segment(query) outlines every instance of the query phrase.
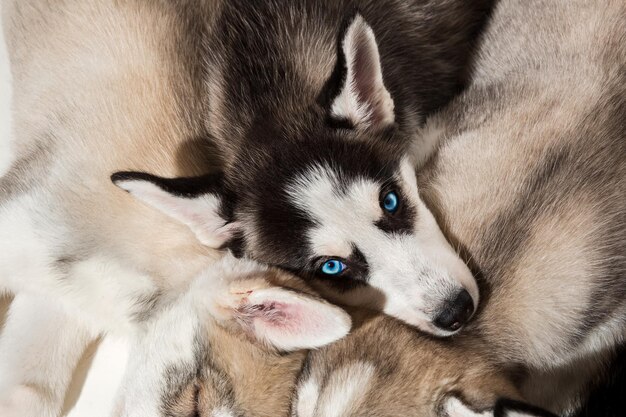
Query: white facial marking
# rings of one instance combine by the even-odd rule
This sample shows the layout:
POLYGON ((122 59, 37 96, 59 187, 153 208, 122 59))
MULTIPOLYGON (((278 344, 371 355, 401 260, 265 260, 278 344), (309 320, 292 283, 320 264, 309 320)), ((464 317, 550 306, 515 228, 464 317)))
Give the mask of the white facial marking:
MULTIPOLYGON (((372 180, 364 178, 355 178, 348 183, 340 182, 341 173, 324 166, 315 166, 294 181, 287 190, 294 205, 307 213, 314 221, 314 225, 308 230, 307 241, 314 256, 348 258, 356 248, 362 252, 368 264, 368 284, 384 293, 386 300, 383 308, 385 312, 429 332, 442 335, 446 333, 434 327, 431 322, 443 304, 464 288, 469 292, 476 304, 478 300, 478 290, 472 274, 446 240, 431 213, 419 197, 415 174, 411 164, 405 158, 396 177, 401 204, 412 206, 416 212, 411 230, 405 233, 388 233, 375 224, 387 215, 380 206, 381 185, 372 180)), ((365 300, 349 296, 341 302, 352 303, 361 303, 365 300)), ((350 279, 338 275, 335 279, 350 279)))
POLYGON ((291 187, 290 194, 296 206, 304 210, 320 223, 310 230, 308 241, 313 251, 318 256, 332 255, 347 258, 353 251, 351 242, 369 238, 371 231, 364 228, 362 224, 371 225, 383 215, 378 203, 379 185, 364 179, 353 182, 345 195, 339 191, 340 185, 337 176, 330 170, 320 167, 316 167, 296 181, 291 187))
POLYGON ((355 409, 361 404, 370 388, 371 381, 375 376, 375 369, 372 364, 363 362, 358 362, 347 366, 343 367, 332 373, 329 378, 320 399, 317 416, 332 417, 342 417, 350 411, 355 409))

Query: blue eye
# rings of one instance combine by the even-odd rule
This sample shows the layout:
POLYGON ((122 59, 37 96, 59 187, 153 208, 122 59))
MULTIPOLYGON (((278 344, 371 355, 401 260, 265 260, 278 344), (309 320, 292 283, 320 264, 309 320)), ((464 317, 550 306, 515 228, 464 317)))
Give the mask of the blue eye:
POLYGON ((346 269, 346 265, 340 261, 335 259, 332 259, 327 261, 322 265, 321 269, 322 273, 329 275, 337 275, 344 271, 346 269))
POLYGON ((392 191, 392 192, 387 193, 383 199, 383 207, 387 212, 392 213, 393 213, 397 210, 399 201, 396 193, 392 191))

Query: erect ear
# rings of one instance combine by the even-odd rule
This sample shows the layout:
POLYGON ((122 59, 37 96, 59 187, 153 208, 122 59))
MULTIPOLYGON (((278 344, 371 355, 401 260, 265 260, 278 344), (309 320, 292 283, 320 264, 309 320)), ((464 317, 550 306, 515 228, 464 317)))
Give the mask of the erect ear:
POLYGON ((542 409, 517 401, 506 399, 501 399, 497 401, 493 410, 475 410, 454 395, 445 399, 442 409, 443 412, 441 417, 558 417, 555 415, 542 409))
POLYGON ((349 23, 340 41, 337 61, 337 65, 344 68, 339 68, 337 73, 342 75, 338 91, 330 105, 330 117, 335 120, 344 121, 357 128, 365 128, 369 127, 379 129, 394 123, 394 104, 390 94, 384 85, 380 57, 376 40, 373 31, 360 14, 356 14, 349 23))
POLYGON ((343 337, 349 332, 351 325, 350 316, 343 310, 323 300, 307 294, 277 286, 268 286, 266 281, 259 278, 239 280, 232 283, 229 297, 221 297, 217 302, 222 320, 232 321, 257 340, 279 350, 288 351, 317 348, 335 341, 343 337))
POLYGON ((193 231, 200 242, 210 247, 219 248, 234 235, 237 227, 235 223, 228 223, 224 208, 224 197, 222 174, 212 174, 198 177, 182 178, 164 178, 141 172, 117 172, 110 177, 113 183, 143 202, 186 225, 193 231))

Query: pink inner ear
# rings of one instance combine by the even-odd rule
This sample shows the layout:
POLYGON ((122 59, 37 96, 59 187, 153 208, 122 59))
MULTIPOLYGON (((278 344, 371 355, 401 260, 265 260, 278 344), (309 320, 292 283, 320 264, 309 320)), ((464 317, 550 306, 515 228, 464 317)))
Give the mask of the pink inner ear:
POLYGON ((300 324, 302 321, 302 309, 295 305, 273 300, 270 300, 261 304, 247 305, 240 309, 240 313, 250 321, 261 321, 264 326, 271 327, 277 329, 281 329, 286 332, 296 331, 301 327, 300 324))
POLYGON ((289 350, 317 347, 331 342, 343 336, 350 330, 350 317, 340 309, 324 302, 303 297, 281 290, 270 290, 272 295, 267 297, 258 297, 258 292, 244 299, 237 312, 237 319, 256 339, 263 341, 280 349, 289 350))

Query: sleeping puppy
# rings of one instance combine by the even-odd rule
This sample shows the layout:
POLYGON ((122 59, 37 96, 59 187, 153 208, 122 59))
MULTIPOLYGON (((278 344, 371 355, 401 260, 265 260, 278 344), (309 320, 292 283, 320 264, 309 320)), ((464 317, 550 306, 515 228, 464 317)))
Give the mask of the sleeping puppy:
POLYGON ((149 322, 135 342, 129 367, 122 386, 118 414, 123 417, 192 416, 230 417, 395 417, 400 416, 441 417, 545 417, 553 415, 526 404, 513 384, 513 379, 491 363, 486 345, 467 339, 444 341, 425 336, 394 319, 368 311, 354 311, 355 328, 348 336, 334 343, 349 331, 351 319, 344 311, 321 300, 298 278, 248 260, 238 260, 229 255, 195 279, 187 293, 149 322), (300 348, 310 346, 320 347, 308 352, 300 348))

